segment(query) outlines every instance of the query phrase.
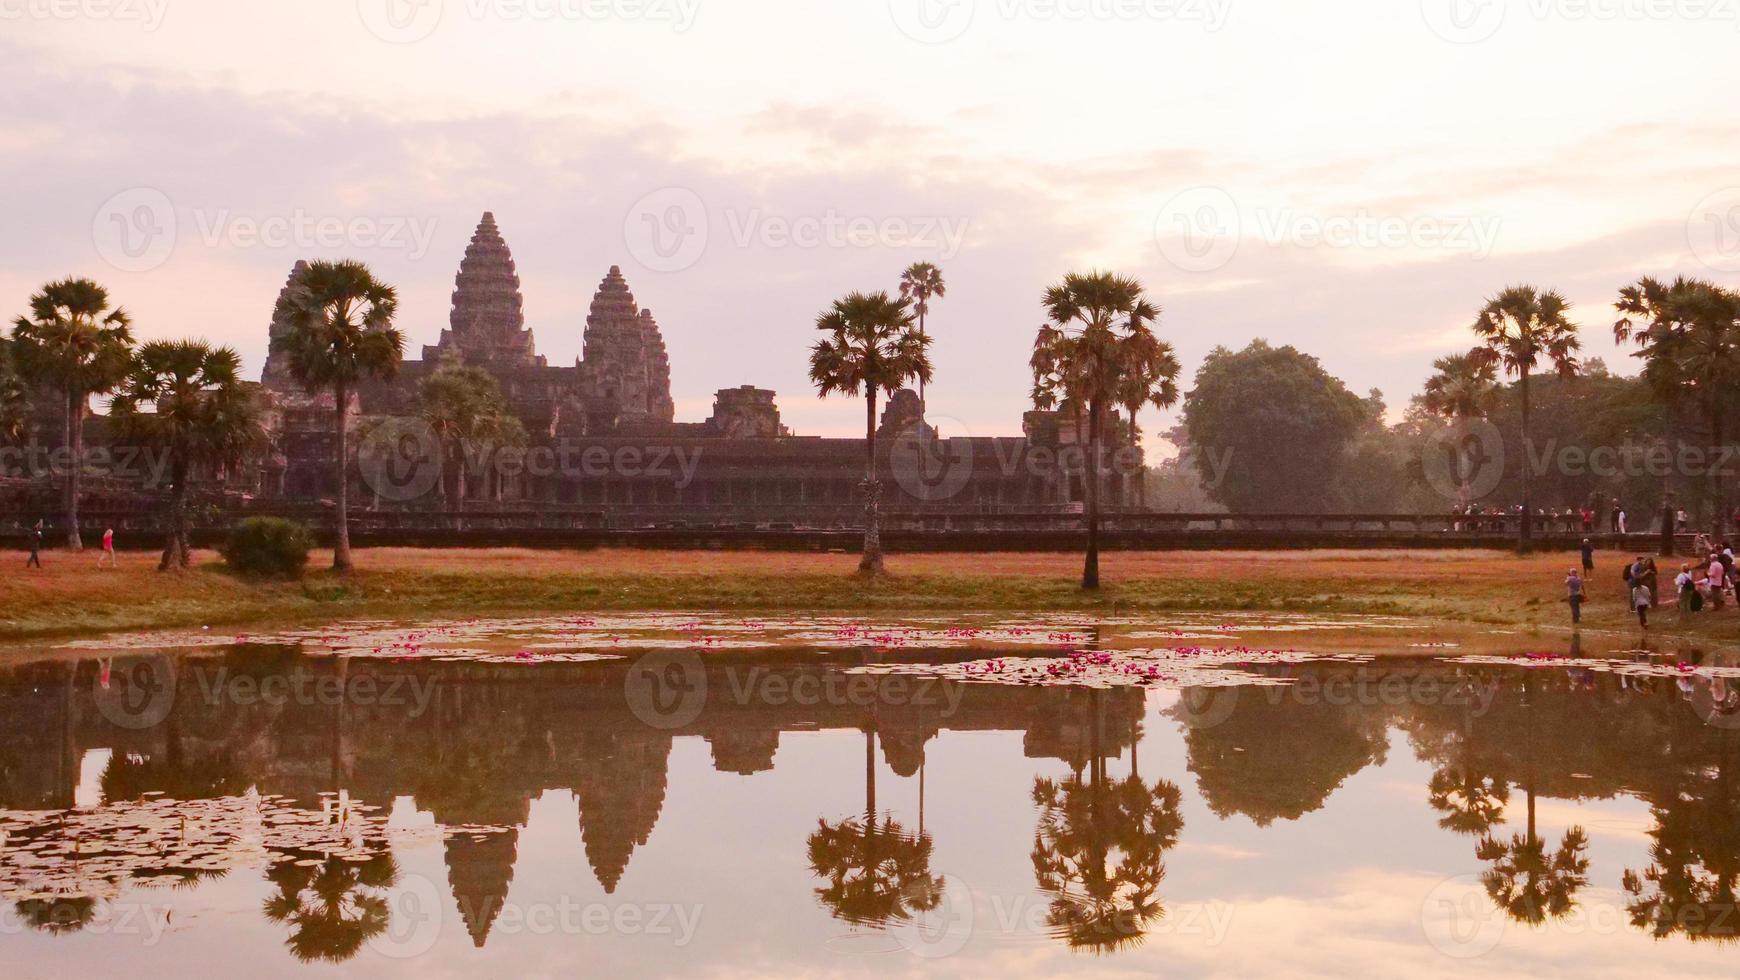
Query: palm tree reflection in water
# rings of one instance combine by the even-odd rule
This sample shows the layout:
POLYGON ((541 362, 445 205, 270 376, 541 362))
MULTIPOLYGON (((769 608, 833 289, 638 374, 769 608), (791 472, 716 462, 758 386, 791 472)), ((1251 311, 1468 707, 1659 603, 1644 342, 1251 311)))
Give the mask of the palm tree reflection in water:
POLYGON ((288 851, 266 874, 279 891, 264 903, 264 914, 270 921, 292 927, 286 945, 299 961, 340 963, 352 959, 368 941, 384 933, 390 922, 390 909, 387 891, 398 882, 398 868, 392 854, 384 851, 366 858, 328 857, 313 851, 288 851))
POLYGON ((1036 883, 1053 897, 1047 921, 1071 947, 1109 952, 1140 942, 1150 924, 1165 913, 1156 893, 1164 874, 1163 854, 1176 843, 1182 827, 1181 792, 1175 784, 1162 780, 1150 787, 1135 773, 1122 780, 1107 780, 1102 760, 1095 760, 1086 783, 1079 772, 1060 782, 1045 777, 1036 778, 1032 797, 1040 812, 1032 856, 1036 883))

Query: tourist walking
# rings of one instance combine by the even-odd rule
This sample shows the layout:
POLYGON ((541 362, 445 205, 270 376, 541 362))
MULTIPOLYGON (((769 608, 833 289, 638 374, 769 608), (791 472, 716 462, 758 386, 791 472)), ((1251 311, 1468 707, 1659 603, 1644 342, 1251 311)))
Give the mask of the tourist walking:
POLYGON ((1634 586, 1632 594, 1632 605, 1636 612, 1641 627, 1648 629, 1648 615, 1651 603, 1651 595, 1648 587, 1639 582, 1634 586))
POLYGON ((27 561, 27 568, 34 567, 39 569, 43 568, 40 556, 40 552, 43 541, 43 524, 40 519, 31 530, 29 537, 29 555, 27 561))
POLYGON ((1580 548, 1582 568, 1585 573, 1589 573, 1593 572, 1595 568, 1594 561, 1594 549, 1590 539, 1584 538, 1580 548))
POLYGON ((1567 591, 1567 601, 1569 605, 1573 625, 1580 625, 1581 611, 1581 606, 1584 599, 1584 582, 1577 569, 1572 567, 1569 571, 1566 581, 1567 591))
POLYGON ((106 565, 112 569, 116 566, 116 557, 114 549, 114 531, 112 527, 105 529, 102 540, 102 548, 98 558, 97 565, 100 569, 106 565))
POLYGON ((1692 564, 1688 562, 1683 564, 1680 572, 1675 580, 1680 618, 1683 619, 1687 612, 1698 612, 1701 608, 1701 598, 1696 587, 1692 564))

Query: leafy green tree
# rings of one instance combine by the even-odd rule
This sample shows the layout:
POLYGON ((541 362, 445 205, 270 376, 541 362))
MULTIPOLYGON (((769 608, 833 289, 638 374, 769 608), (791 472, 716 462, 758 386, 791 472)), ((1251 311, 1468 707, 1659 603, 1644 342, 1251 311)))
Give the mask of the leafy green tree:
MULTIPOLYGON (((1491 411, 1497 394, 1495 364, 1479 352, 1440 358, 1434 362, 1435 373, 1426 381, 1419 403, 1426 411, 1455 425, 1476 419, 1486 419, 1491 411)), ((1455 448, 1458 479, 1464 493, 1468 493, 1474 465, 1473 446, 1463 439, 1455 448)))
POLYGON ((1434 414, 1452 420, 1487 418, 1497 393, 1495 383, 1496 371, 1491 359, 1479 354, 1470 353, 1445 357, 1434 361, 1435 374, 1426 381, 1421 398, 1422 405, 1434 414))
POLYGON ((288 350, 291 375, 311 392, 331 391, 334 395, 336 448, 334 464, 337 480, 337 534, 334 569, 346 573, 352 568, 348 518, 348 411, 356 387, 366 379, 395 377, 404 348, 404 336, 393 324, 397 306, 396 290, 376 279, 366 266, 356 261, 316 261, 309 264, 296 287, 283 293, 273 317, 291 327, 283 342, 288 350))
POLYGON ((1237 353, 1220 347, 1211 352, 1198 372, 1193 389, 1185 397, 1184 422, 1191 444, 1199 450, 1193 459, 1214 497, 1235 513, 1315 512, 1335 507, 1339 475, 1353 442, 1371 422, 1370 406, 1322 368, 1318 360, 1289 346, 1277 348, 1259 339, 1237 353), (1210 470, 1217 458, 1220 472, 1210 470))
MULTIPOLYGON (((1719 459, 1725 442, 1725 417, 1731 409, 1731 393, 1740 379, 1740 295, 1705 281, 1680 277, 1666 284, 1649 276, 1622 289, 1615 307, 1622 316, 1613 326, 1616 343, 1636 343, 1635 356, 1644 361, 1643 380, 1666 408, 1670 429, 1677 409, 1690 404, 1702 409, 1714 457, 1719 459)), ((1718 527, 1727 523, 1725 486, 1717 467, 1712 467, 1710 483, 1718 527)), ((1663 554, 1672 554, 1671 493, 1663 493, 1663 554)), ((1671 452, 1676 446, 1671 434, 1667 442, 1671 452)))
MULTIPOLYGON (((492 448, 523 445, 527 439, 523 425, 509 410, 496 379, 486 371, 476 366, 448 365, 440 368, 423 381, 420 390, 421 416, 443 446, 457 460, 456 493, 459 508, 463 510, 467 494, 467 463, 477 452, 492 448)), ((444 495, 447 487, 443 480, 441 490, 444 495)))
POLYGON ((865 539, 859 572, 879 576, 885 569, 879 530, 879 506, 881 491, 876 456, 877 402, 880 392, 897 390, 913 379, 926 380, 932 375, 928 355, 929 339, 914 329, 909 301, 892 299, 885 291, 872 294, 854 293, 838 300, 818 317, 817 328, 829 336, 816 342, 811 351, 810 377, 823 398, 831 394, 862 395, 866 403, 866 474, 862 486, 865 497, 865 539))
MULTIPOLYGON (((920 337, 927 337, 926 320, 932 298, 940 299, 946 297, 946 284, 939 268, 930 262, 915 262, 901 274, 899 289, 902 298, 911 302, 918 321, 918 332, 920 337)), ((919 381, 919 398, 922 407, 925 399, 925 379, 921 377, 919 381)))
POLYGON ((1038 329, 1030 362, 1034 378, 1033 399, 1036 408, 1048 410, 1063 406, 1086 411, 1087 457, 1084 468, 1085 516, 1087 538, 1082 588, 1099 589, 1100 484, 1104 471, 1101 448, 1109 409, 1121 405, 1151 403, 1164 407, 1176 401, 1177 362, 1170 347, 1152 333, 1161 311, 1146 298, 1140 281, 1108 272, 1068 273, 1061 283, 1046 290, 1042 302, 1048 321, 1038 329))
POLYGON ((235 350, 198 341, 154 341, 139 347, 132 370, 112 402, 111 416, 124 436, 167 452, 171 484, 168 540, 158 569, 186 568, 191 550, 186 510, 188 484, 195 471, 239 464, 251 450, 265 442, 257 400, 240 379, 240 360, 235 350))
POLYGON ((11 350, 11 341, 0 335, 0 443, 21 443, 26 437, 29 419, 29 406, 27 390, 15 367, 11 350))
POLYGON ((69 279, 50 283, 30 299, 31 315, 15 320, 12 356, 22 374, 59 389, 65 396, 66 444, 71 456, 64 487, 68 547, 75 551, 83 549, 78 520, 80 478, 83 466, 83 434, 90 396, 107 392, 124 379, 130 367, 132 340, 129 315, 121 308, 111 309, 107 291, 95 282, 83 279, 69 279))
POLYGON ((1543 291, 1531 286, 1513 286, 1490 298, 1475 319, 1473 330, 1480 343, 1479 356, 1518 378, 1521 410, 1522 476, 1522 517, 1519 534, 1524 542, 1531 540, 1534 520, 1530 473, 1526 457, 1531 448, 1529 433, 1531 375, 1544 366, 1567 379, 1578 373, 1577 353, 1581 346, 1577 333, 1579 327, 1568 318, 1569 305, 1557 291, 1543 291))

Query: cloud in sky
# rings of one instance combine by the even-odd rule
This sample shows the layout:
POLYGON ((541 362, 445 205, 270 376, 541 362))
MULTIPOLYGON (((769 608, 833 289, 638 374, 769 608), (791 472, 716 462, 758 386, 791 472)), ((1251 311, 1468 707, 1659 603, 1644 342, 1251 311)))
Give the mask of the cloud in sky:
POLYGON ((805 434, 852 434, 860 420, 850 403, 816 401, 803 375, 816 312, 849 289, 888 288, 909 261, 939 261, 951 287, 931 318, 938 369, 932 412, 975 434, 1014 432, 1027 402, 1026 358, 1043 288, 1069 269, 1098 264, 1141 276, 1165 309, 1162 326, 1191 371, 1209 349, 1262 337, 1312 352, 1357 391, 1382 387, 1395 407, 1419 388, 1433 357, 1467 346, 1465 328, 1483 296, 1517 280, 1558 287, 1578 303, 1593 352, 1624 368, 1610 341, 1611 297, 1640 273, 1735 277, 1700 260, 1734 258, 1688 223, 1700 206, 1722 219, 1740 128, 1727 119, 1735 30, 1680 8, 1665 18, 1615 3, 1604 19, 1548 2, 1510 4, 1490 39, 1446 38, 1435 0, 1335 4, 985 0, 844 3, 629 0, 347 0, 271 5, 198 0, 87 0, 63 18, 21 0, 0 0, 8 15, 0 55, 0 176, 8 234, 0 238, 0 298, 10 315, 46 279, 80 273, 108 282, 147 336, 205 335, 236 346, 257 371, 272 302, 295 258, 359 256, 401 288, 401 322, 416 347, 437 337, 460 255, 481 211, 494 210, 518 262, 540 349, 558 363, 577 356, 587 303, 608 266, 618 264, 666 330, 678 399, 703 406, 714 389, 748 383, 779 389, 786 420, 805 434), (117 237, 168 225, 174 248, 116 263, 117 237))

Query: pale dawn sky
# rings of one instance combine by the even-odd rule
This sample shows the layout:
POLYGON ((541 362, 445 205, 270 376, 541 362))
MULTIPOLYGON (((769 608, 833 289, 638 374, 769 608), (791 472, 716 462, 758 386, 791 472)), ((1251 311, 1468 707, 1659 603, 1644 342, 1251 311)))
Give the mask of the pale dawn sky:
POLYGON ((747 383, 778 389, 784 419, 801 434, 855 434, 862 419, 852 401, 817 401, 804 376, 815 313, 846 290, 890 288, 911 261, 937 261, 950 287, 930 318, 937 372, 930 408, 949 434, 1015 434, 1028 400, 1027 359, 1042 289, 1068 271, 1101 265, 1140 277, 1164 310, 1161 332, 1179 347, 1189 381, 1207 350, 1263 337, 1312 352, 1357 391, 1380 387, 1398 411, 1441 355, 1468 347, 1467 325, 1484 296, 1516 281, 1558 288, 1575 301, 1591 352, 1630 372, 1611 351, 1611 301, 1619 287, 1643 274, 1740 278, 1740 127, 1731 116, 1740 68, 1739 0, 782 0, 0 0, 1 306, 9 321, 43 281, 75 274, 106 282, 145 337, 204 336, 236 346, 257 376, 272 302, 297 257, 360 257, 401 289, 400 323, 416 349, 439 334, 460 255, 481 212, 493 209, 517 261, 541 353, 572 363, 593 289, 614 263, 665 328, 680 420, 705 418, 715 389, 747 383))

